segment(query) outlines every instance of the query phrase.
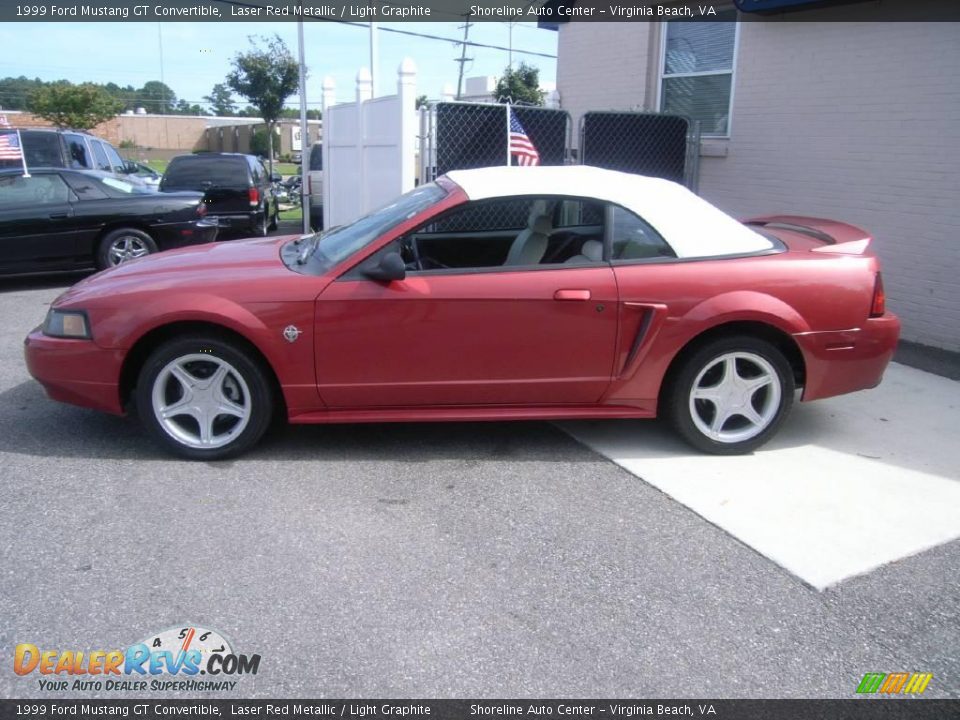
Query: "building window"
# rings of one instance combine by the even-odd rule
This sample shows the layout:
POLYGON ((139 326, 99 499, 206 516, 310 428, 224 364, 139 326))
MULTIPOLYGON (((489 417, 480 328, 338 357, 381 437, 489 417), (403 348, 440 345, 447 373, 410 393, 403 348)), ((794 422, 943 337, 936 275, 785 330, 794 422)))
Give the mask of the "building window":
POLYGON ((709 22, 667 22, 664 28, 662 69, 660 83, 660 108, 662 112, 684 115, 700 122, 701 134, 707 136, 729 136, 736 43, 738 28, 735 9, 718 13, 717 19, 709 22))

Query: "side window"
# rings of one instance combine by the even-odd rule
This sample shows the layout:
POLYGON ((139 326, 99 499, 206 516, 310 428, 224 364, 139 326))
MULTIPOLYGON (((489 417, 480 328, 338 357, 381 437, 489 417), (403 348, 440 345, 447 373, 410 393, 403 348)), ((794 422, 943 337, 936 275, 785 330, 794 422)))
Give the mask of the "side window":
POLYGON ((32 167, 62 167, 64 163, 61 147, 61 141, 58 133, 50 131, 28 131, 21 131, 21 139, 26 157, 27 164, 32 167))
POLYGON ((82 135, 71 133, 65 133, 64 138, 67 145, 68 155, 68 164, 70 168, 89 169, 93 169, 93 162, 89 155, 85 139, 82 135))
POLYGON ((612 258, 613 262, 662 257, 677 257, 674 252, 658 232, 641 218, 626 209, 616 206, 610 206, 610 230, 612 245, 612 258))
POLYGON ((27 208, 38 205, 49 205, 62 204, 68 202, 70 198, 70 190, 58 174, 41 174, 28 177, 18 176, 11 176, 0 178, 0 208, 27 208))
POLYGON ((96 181, 92 177, 69 174, 65 174, 64 179, 80 200, 92 200, 108 198, 108 194, 101 189, 96 181))
POLYGON ((603 209, 601 204, 583 200, 552 197, 530 197, 472 202, 440 217, 410 233, 400 240, 401 254, 410 271, 457 270, 586 264, 603 262, 603 209))
POLYGON ((108 172, 112 172, 112 169, 108 160, 105 152, 101 143, 97 141, 91 141, 91 146, 92 144, 97 169, 103 170, 108 172))
POLYGON ((258 186, 261 184, 263 176, 262 171, 262 166, 259 160, 253 158, 249 158, 248 163, 253 185, 258 186))
POLYGON ((113 167, 113 172, 123 174, 125 167, 125 163, 113 146, 107 143, 102 143, 103 147, 109 162, 113 167))

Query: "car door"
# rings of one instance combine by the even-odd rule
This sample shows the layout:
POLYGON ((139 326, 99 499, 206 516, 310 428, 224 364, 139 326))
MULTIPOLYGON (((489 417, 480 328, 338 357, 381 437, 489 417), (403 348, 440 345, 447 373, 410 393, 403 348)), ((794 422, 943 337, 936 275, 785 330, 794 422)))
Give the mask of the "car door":
POLYGON ((20 272, 62 269, 71 265, 75 259, 76 233, 73 216, 73 194, 57 172, 35 172, 29 176, 8 173, 0 177, 0 272, 20 272))
POLYGON ((547 404, 563 405, 596 403, 610 384, 617 332, 617 287, 612 269, 597 252, 592 259, 578 253, 588 239, 600 246, 603 226, 557 226, 566 205, 580 202, 531 199, 471 204, 400 239, 375 255, 400 250, 411 269, 403 281, 383 282, 366 277, 363 263, 330 284, 317 301, 315 352, 319 392, 331 407, 547 404), (537 203, 551 202, 548 212, 537 211, 537 203), (539 212, 551 221, 530 220, 539 212))

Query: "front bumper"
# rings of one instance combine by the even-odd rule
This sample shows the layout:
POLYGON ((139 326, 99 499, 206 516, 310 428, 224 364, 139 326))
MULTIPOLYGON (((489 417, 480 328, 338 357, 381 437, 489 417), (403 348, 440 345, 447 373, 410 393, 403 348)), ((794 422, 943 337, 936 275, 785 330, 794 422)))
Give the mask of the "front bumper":
POLYGON ((120 396, 119 385, 122 357, 119 351, 104 349, 89 340, 55 338, 44 335, 38 327, 28 335, 24 342, 24 354, 28 371, 44 388, 50 398, 58 401, 116 414, 123 414, 120 396))
POLYGON ((868 319, 862 328, 849 330, 800 333, 793 336, 801 348, 805 360, 806 374, 803 401, 820 399, 875 387, 879 384, 896 348, 900 333, 900 321, 896 315, 888 313, 880 317, 868 319))

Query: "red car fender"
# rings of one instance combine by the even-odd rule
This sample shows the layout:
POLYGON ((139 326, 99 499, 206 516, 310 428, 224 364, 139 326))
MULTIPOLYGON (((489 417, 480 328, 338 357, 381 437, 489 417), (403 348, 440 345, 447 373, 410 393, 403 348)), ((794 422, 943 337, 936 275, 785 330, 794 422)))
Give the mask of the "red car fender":
POLYGON ((809 324, 795 309, 782 300, 771 295, 756 291, 742 290, 724 293, 712 297, 691 308, 682 319, 697 329, 697 335, 719 325, 740 321, 760 322, 774 327, 788 334, 810 331, 809 324))

